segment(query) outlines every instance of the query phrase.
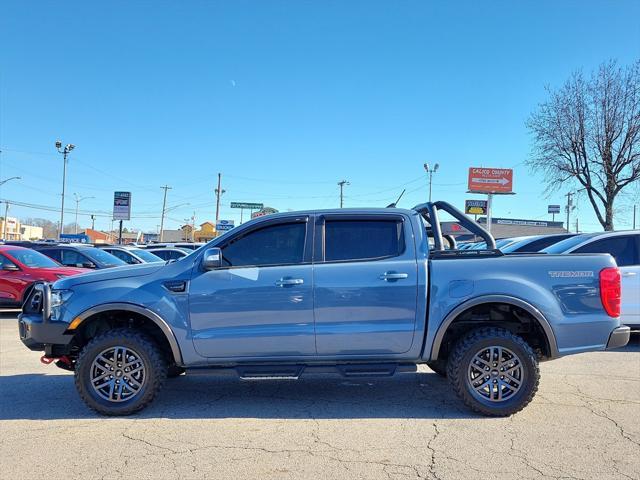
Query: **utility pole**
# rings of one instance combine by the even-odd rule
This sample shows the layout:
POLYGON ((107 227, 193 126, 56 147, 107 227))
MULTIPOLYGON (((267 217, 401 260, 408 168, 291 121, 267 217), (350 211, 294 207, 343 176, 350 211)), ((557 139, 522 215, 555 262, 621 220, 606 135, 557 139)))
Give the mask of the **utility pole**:
POLYGON ((7 220, 9 208, 9 202, 5 200, 5 210, 3 226, 3 240, 8 240, 7 235, 7 220))
POLYGON ((215 222, 217 226, 219 220, 220 200, 221 195, 225 193, 225 192, 226 191, 221 188, 221 173, 218 173, 218 179, 217 188, 215 189, 216 201, 216 207, 215 222))
POLYGON ((91 214, 92 227, 90 228, 93 230, 95 230, 95 215, 93 214, 91 214))
MULTIPOLYGON (((3 239, 8 241, 7 236, 7 219, 9 208, 9 202, 5 200, 5 212, 3 226, 3 231, 4 229, 3 235, 3 239)), ((15 179, 19 180, 22 178, 19 176, 14 176, 0 181, 0 186, 6 183, 11 180, 15 179)))
POLYGON ((163 238, 163 229, 166 206, 167 192, 167 191, 173 188, 167 185, 166 185, 159 188, 164 189, 163 203, 162 210, 160 227, 159 234, 159 242, 162 242, 163 238))
POLYGON ((634 203, 633 210, 633 228, 635 231, 636 227, 636 206, 634 203))
POLYGON ((576 233, 579 233, 579 219, 580 218, 576 217, 576 222, 575 227, 576 233))
POLYGON ((347 180, 343 180, 339 182, 338 183, 338 184, 340 188, 340 208, 343 208, 343 190, 345 185, 350 185, 350 182, 346 181, 347 180))
POLYGON ((566 211, 566 227, 568 233, 570 230, 570 213, 572 209, 573 205, 573 201, 572 200, 574 193, 575 192, 569 192, 564 196, 567 197, 567 202, 565 207, 566 211))
POLYGON ((63 233, 64 225, 64 204, 65 198, 66 176, 67 157, 70 151, 72 151, 76 146, 72 144, 68 144, 62 149, 62 141, 55 141, 56 150, 63 155, 63 174, 62 193, 61 210, 60 225, 58 237, 60 239, 63 233))
POLYGON ((423 165, 425 170, 429 175, 429 202, 431 202, 432 198, 432 182, 433 174, 437 171, 439 167, 439 165, 437 162, 432 169, 429 165, 430 164, 426 163, 423 165))

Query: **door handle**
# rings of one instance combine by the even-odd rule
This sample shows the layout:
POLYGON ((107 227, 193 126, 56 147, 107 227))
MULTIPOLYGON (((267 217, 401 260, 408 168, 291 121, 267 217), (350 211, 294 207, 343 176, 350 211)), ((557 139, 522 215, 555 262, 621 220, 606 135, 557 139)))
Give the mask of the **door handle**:
POLYGON ((280 287, 293 286, 298 285, 302 285, 304 282, 304 280, 299 278, 281 278, 281 279, 275 282, 275 286, 280 287))
POLYGON ((625 277, 636 276, 636 272, 632 272, 630 271, 628 272, 622 272, 622 276, 625 277))
POLYGON ((407 273, 401 273, 393 272, 389 271, 379 276, 379 279, 387 281, 393 281, 401 279, 405 279, 409 277, 407 273))

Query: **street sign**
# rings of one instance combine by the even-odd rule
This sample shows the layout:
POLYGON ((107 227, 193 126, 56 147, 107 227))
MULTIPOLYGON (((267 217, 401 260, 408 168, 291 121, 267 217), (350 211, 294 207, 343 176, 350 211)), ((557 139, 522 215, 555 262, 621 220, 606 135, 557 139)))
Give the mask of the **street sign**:
POLYGON ((470 167, 468 173, 468 191, 476 193, 511 193, 513 186, 513 169, 488 168, 470 167))
POLYGON ((465 200, 465 214, 482 215, 487 215, 487 200, 465 200))
POLYGON ((555 214, 560 213, 561 209, 561 206, 559 205, 548 205, 548 214, 555 214))
POLYGON ((218 220, 218 222, 216 225, 216 230, 219 231, 226 231, 230 230, 234 228, 234 220, 218 220))
POLYGON ((116 191, 114 194, 113 217, 114 220, 130 220, 131 202, 131 192, 116 191))
POLYGON ((255 210, 259 210, 263 208, 265 206, 261 203, 239 202, 231 202, 230 205, 231 208, 250 209, 255 210))

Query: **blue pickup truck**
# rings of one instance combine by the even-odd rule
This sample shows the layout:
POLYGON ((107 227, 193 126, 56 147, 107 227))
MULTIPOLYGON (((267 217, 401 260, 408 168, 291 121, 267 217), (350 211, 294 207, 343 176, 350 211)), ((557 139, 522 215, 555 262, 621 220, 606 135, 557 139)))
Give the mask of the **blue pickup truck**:
POLYGON ((485 415, 506 416, 520 410, 532 400, 539 383, 539 362, 571 354, 624 346, 629 340, 629 328, 620 324, 620 275, 613 258, 607 254, 563 255, 527 254, 503 255, 488 232, 446 202, 434 202, 407 209, 349 209, 297 212, 269 215, 243 224, 178 261, 120 267, 59 280, 52 285, 40 283, 27 298, 18 322, 22 342, 59 366, 74 371, 77 390, 89 407, 105 415, 127 415, 141 410, 153 400, 166 378, 198 370, 213 373, 234 373, 243 379, 297 378, 305 373, 333 373, 348 377, 383 376, 416 371, 418 364, 426 364, 449 380, 456 394, 472 409, 485 415), (438 218, 445 211, 486 242, 485 250, 458 250, 453 239, 443 234, 438 218))

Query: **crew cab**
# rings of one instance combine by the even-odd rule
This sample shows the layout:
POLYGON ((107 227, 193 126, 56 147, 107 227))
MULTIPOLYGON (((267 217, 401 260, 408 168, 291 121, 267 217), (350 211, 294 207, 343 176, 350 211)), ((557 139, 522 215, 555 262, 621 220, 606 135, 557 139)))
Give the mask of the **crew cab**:
POLYGON ((108 415, 127 415, 141 410, 153 400, 167 376, 193 372, 234 373, 244 379, 295 378, 308 373, 333 373, 347 377, 384 376, 416 371, 418 364, 428 364, 436 373, 448 377, 455 393, 472 409, 485 415, 504 416, 519 411, 531 401, 539 385, 539 362, 571 354, 624 346, 629 340, 629 328, 620 324, 620 274, 613 258, 606 254, 575 255, 501 254, 489 233, 447 202, 433 202, 406 209, 347 209, 278 213, 254 219, 217 238, 175 263, 137 265, 101 271, 38 286, 26 301, 19 322, 21 340, 30 349, 44 351, 44 356, 75 372, 75 384, 82 399, 95 411, 108 415), (457 250, 454 239, 443 235, 438 218, 444 211, 486 242, 484 250, 457 250))

